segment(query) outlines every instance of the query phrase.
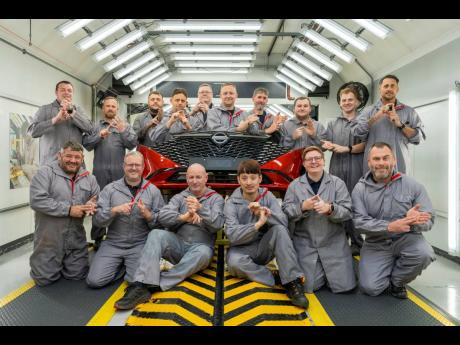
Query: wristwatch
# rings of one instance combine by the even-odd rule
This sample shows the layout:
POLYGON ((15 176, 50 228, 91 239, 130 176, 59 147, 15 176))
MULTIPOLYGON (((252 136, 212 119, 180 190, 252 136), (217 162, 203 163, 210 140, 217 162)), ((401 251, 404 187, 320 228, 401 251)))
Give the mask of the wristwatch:
POLYGON ((402 122, 401 126, 397 127, 400 129, 401 129, 401 130, 405 128, 407 126, 403 123, 402 122))

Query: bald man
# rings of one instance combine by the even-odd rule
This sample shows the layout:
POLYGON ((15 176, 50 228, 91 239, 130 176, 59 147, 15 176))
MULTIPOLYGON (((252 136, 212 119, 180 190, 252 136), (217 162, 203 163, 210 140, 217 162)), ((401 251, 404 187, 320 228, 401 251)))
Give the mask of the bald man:
POLYGON ((138 304, 147 302, 150 298, 152 293, 158 291, 165 291, 173 287, 195 273, 207 267, 210 263, 212 258, 216 232, 223 226, 224 220, 223 214, 224 200, 217 192, 207 187, 208 174, 203 166, 199 164, 193 164, 187 169, 186 177, 188 188, 173 197, 167 205, 160 210, 159 222, 169 230, 162 230, 156 229, 151 232, 143 249, 132 288, 127 290, 124 297, 115 303, 115 308, 119 310, 133 309, 138 304), (160 271, 160 261, 162 257, 175 265, 168 271, 160 271))

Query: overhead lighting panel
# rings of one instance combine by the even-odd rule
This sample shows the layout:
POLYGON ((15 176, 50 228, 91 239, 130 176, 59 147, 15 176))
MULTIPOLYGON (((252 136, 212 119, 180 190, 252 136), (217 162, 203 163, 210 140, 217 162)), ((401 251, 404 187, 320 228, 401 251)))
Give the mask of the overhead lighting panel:
POLYGON ((329 72, 307 59, 303 56, 296 52, 290 52, 288 54, 289 57, 295 60, 315 73, 320 76, 327 80, 331 80, 333 75, 329 72))
POLYGON ((248 54, 174 54, 169 56, 172 60, 191 61, 205 60, 206 61, 233 61, 254 60, 256 55, 248 54))
POLYGON ((319 78, 312 73, 304 69, 300 66, 292 61, 286 59, 281 63, 283 64, 306 79, 311 81, 317 85, 318 86, 322 86, 324 82, 321 78, 319 78))
POLYGON ((142 37, 146 32, 144 29, 138 29, 127 34, 107 46, 103 49, 97 52, 93 56, 97 62, 102 60, 119 50, 127 46, 132 42, 142 37))
POLYGON ((289 117, 293 117, 295 116, 294 113, 287 108, 281 105, 277 104, 273 104, 272 107, 279 112, 284 115, 288 115, 289 117))
POLYGON ((299 77, 298 76, 296 73, 294 73, 289 69, 285 67, 278 67, 278 71, 296 82, 304 88, 309 89, 307 90, 313 91, 315 88, 315 86, 309 82, 306 81, 299 77))
POLYGON ((374 19, 351 19, 369 31, 373 34, 382 39, 386 38, 390 35, 393 30, 380 22, 374 19))
POLYGON ((329 57, 319 51, 315 49, 311 46, 305 43, 298 40, 296 40, 293 45, 300 50, 305 53, 309 55, 319 62, 338 73, 340 73, 342 69, 342 66, 335 61, 330 59, 329 57))
POLYGON ((65 22, 56 28, 64 38, 70 35, 80 29, 94 20, 95 19, 76 19, 65 22))
POLYGON ((133 21, 133 19, 118 19, 110 22, 106 24, 102 27, 91 34, 91 35, 84 38, 76 43, 77 48, 83 51, 91 47, 104 39, 120 29, 133 21))
POLYGON ((308 95, 308 90, 297 83, 291 79, 282 74, 278 73, 275 73, 275 77, 280 80, 284 82, 296 90, 301 94, 304 95, 308 95))
POLYGON ((238 68, 242 67, 243 68, 252 67, 253 64, 250 62, 234 62, 230 61, 230 62, 221 61, 199 62, 192 62, 179 61, 175 62, 175 67, 215 67, 234 68, 238 68))
POLYGON ((353 62, 355 58, 352 54, 345 50, 340 47, 318 33, 309 29, 305 29, 300 32, 301 34, 315 42, 341 59, 346 62, 349 63, 353 62))
POLYGON ((188 35, 180 34, 165 34, 160 36, 164 42, 180 42, 185 43, 183 42, 219 43, 253 43, 258 41, 258 36, 254 34, 192 34, 188 35))
POLYGON ((127 65, 123 68, 115 72, 113 75, 116 79, 120 79, 122 77, 135 70, 146 63, 150 60, 156 57, 156 53, 152 52, 148 52, 148 53, 142 56, 131 63, 127 65))
POLYGON ((137 82, 136 82, 131 85, 130 86, 132 90, 135 90, 144 85, 150 81, 156 78, 164 73, 168 71, 168 68, 164 66, 156 70, 152 73, 146 76, 137 82))
POLYGON ((126 51, 120 55, 115 59, 107 63, 103 66, 106 71, 110 71, 121 65, 146 50, 151 46, 150 42, 143 41, 145 42, 140 43, 126 51))
POLYGON ((211 74, 209 73, 216 74, 244 74, 249 72, 249 69, 245 68, 238 68, 234 69, 226 68, 180 68, 176 70, 178 73, 189 74, 198 74, 202 73, 211 74))
POLYGON ((356 34, 352 32, 343 26, 336 22, 332 20, 328 19, 315 19, 313 20, 330 32, 344 40, 361 51, 366 52, 370 48, 371 44, 367 41, 361 38, 356 36, 356 34))
POLYGON ((230 30, 257 31, 261 29, 262 23, 259 21, 252 20, 252 21, 226 21, 218 20, 220 21, 213 20, 208 21, 190 20, 183 21, 175 20, 169 21, 162 21, 157 23, 157 29, 162 31, 165 30, 181 30, 194 31, 217 30, 230 30))
POLYGON ((146 92, 157 85, 165 80, 170 77, 171 73, 170 74, 169 72, 165 74, 156 79, 144 87, 137 91, 138 96, 139 95, 142 94, 146 92))
POLYGON ((133 74, 123 79, 123 84, 127 85, 140 78, 151 71, 152 71, 158 67, 165 63, 165 62, 161 57, 160 59, 153 62, 154 63, 149 64, 141 69, 138 70, 133 74))
POLYGON ((188 52, 209 52, 207 53, 216 52, 229 53, 233 52, 238 53, 244 53, 253 52, 257 51, 257 46, 253 45, 254 44, 248 45, 217 45, 211 44, 213 45, 169 45, 166 49, 169 53, 188 52))

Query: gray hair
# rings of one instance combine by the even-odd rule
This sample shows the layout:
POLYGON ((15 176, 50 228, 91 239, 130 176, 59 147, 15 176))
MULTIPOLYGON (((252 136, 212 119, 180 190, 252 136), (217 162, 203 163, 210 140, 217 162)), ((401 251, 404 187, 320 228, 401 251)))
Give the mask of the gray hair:
POLYGON ((133 151, 135 150, 127 152, 124 159, 126 159, 128 157, 132 156, 137 157, 141 157, 142 159, 142 163, 144 163, 144 156, 138 151, 133 151))

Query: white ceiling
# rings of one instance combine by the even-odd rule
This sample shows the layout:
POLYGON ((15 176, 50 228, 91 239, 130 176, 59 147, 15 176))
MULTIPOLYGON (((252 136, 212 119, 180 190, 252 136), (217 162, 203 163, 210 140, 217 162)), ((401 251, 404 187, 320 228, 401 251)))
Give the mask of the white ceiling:
MULTIPOLYGON (((360 36, 372 43, 372 47, 364 53, 349 45, 345 48, 357 57, 357 61, 350 64, 339 61, 344 67, 340 74, 341 79, 345 81, 353 80, 368 83, 370 79, 359 64, 375 79, 439 47, 460 36, 460 20, 456 19, 449 20, 443 19, 384 19, 380 21, 393 29, 393 33, 385 40, 380 39, 365 30, 360 36)), ((0 37, 27 50, 31 53, 90 84, 94 84, 103 78, 106 73, 102 66, 112 58, 109 57, 98 63, 93 60, 92 54, 101 49, 101 45, 96 45, 81 53, 73 43, 87 36, 86 32, 82 29, 64 39, 55 28, 68 20, 53 19, 17 19, 1 19, 0 24, 0 37), (29 35, 31 27, 31 46, 29 35)), ((268 52, 275 38, 274 36, 262 36, 259 41, 259 48, 256 56, 255 67, 275 69, 291 46, 293 38, 288 35, 278 37, 269 57, 268 52)), ((285 19, 280 33, 298 33, 301 28, 310 24, 312 19, 285 19)), ((282 19, 264 19, 261 33, 268 33, 277 32, 282 19)), ((360 28, 358 24, 349 19, 335 20, 355 33, 360 28)), ((87 28, 93 32, 111 19, 98 19, 88 24, 87 28)), ((143 19, 134 21, 141 26, 146 26, 148 30, 154 30, 154 19, 143 19)), ((107 45, 123 36, 126 32, 122 29, 103 41, 107 45)), ((150 35, 156 49, 163 53, 165 44, 160 44, 159 39, 150 35)), ((173 70, 175 65, 168 59, 168 54, 162 54, 173 70)), ((326 37, 331 38, 335 37, 325 30, 322 34, 326 37)), ((134 25, 130 24, 130 29, 134 30, 134 25)))

